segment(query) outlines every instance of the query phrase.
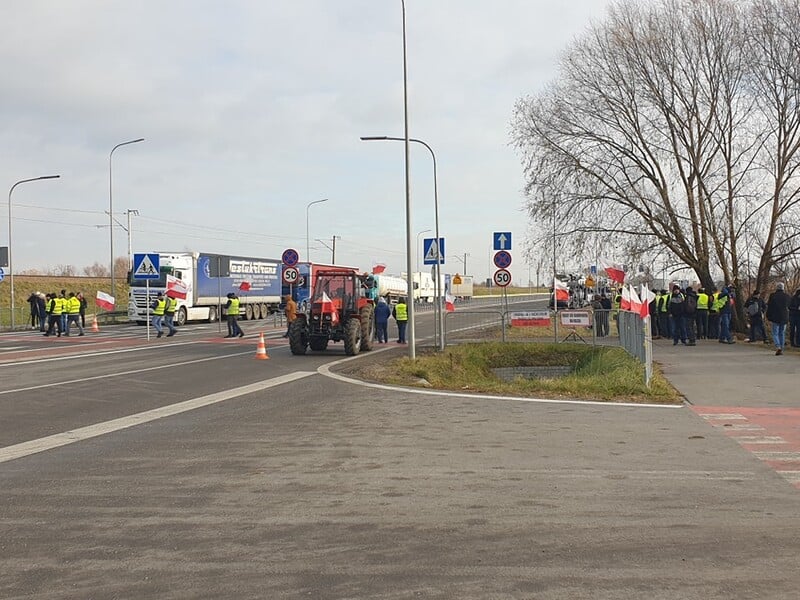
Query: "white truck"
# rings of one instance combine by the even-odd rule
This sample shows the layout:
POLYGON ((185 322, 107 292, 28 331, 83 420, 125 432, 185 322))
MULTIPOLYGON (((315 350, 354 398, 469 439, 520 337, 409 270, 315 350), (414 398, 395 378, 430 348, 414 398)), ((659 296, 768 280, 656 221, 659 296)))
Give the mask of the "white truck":
POLYGON ((187 291, 185 299, 179 298, 175 321, 178 326, 190 321, 205 321, 214 322, 222 316, 228 293, 233 292, 239 297, 241 314, 247 319, 264 319, 271 313, 277 311, 281 301, 282 267, 281 261, 275 259, 243 257, 193 252, 159 252, 159 278, 152 280, 135 279, 133 272, 129 273, 128 319, 141 324, 147 321, 148 306, 159 292, 167 292, 167 275, 180 279, 187 291))
POLYGON ((471 300, 474 294, 473 285, 473 276, 464 275, 460 275, 461 283, 454 283, 455 276, 449 275, 445 275, 445 286, 448 294, 462 301, 467 301, 471 300))

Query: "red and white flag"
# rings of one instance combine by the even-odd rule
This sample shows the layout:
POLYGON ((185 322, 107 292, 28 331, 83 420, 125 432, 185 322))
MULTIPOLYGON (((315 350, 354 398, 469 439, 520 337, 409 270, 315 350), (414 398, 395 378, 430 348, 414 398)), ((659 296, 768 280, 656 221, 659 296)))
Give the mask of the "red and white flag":
POLYGON ((372 267, 372 274, 380 274, 384 272, 386 268, 386 265, 382 263, 379 263, 372 267))
POLYGON ((109 311, 113 311, 115 306, 115 298, 110 295, 100 291, 97 291, 96 298, 96 305, 105 310, 109 311))
POLYGON ((555 297, 557 301, 569 301, 569 290, 566 284, 558 279, 559 278, 554 278, 555 297))
POLYGON ((642 309, 642 302, 638 294, 633 286, 629 284, 628 289, 629 287, 630 311, 641 315, 642 309))
POLYGON ((608 277, 614 282, 622 284, 625 278, 625 274, 624 267, 618 263, 614 263, 609 261, 601 260, 600 262, 608 277))
POLYGON ((167 274, 166 281, 167 285, 166 296, 178 299, 187 299, 188 289, 185 283, 181 279, 167 274))
POLYGON ((631 310, 631 304, 630 291, 628 286, 623 286, 621 294, 620 310, 624 310, 627 311, 631 310))
POLYGON ((655 293, 650 290, 647 285, 643 283, 641 287, 642 309, 640 313, 643 319, 650 315, 649 314, 649 305, 656 297, 655 293))
POLYGON ((455 299, 453 295, 447 294, 445 297, 445 304, 446 312, 454 312, 455 310, 455 305, 454 303, 455 299))
POLYGON ((251 286, 250 282, 246 281, 244 281, 240 283, 239 288, 240 291, 250 291, 251 287, 251 286))

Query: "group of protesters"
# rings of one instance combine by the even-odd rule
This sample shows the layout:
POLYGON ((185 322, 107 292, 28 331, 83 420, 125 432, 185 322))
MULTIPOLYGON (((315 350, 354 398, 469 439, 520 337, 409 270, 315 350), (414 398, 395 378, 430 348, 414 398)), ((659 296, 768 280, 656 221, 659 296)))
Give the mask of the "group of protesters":
POLYGON ((53 292, 45 294, 38 291, 31 294, 27 301, 30 306, 30 325, 33 330, 39 329, 47 338, 55 333, 60 338, 62 334, 69 337, 71 327, 73 323, 77 326, 80 336, 84 336, 85 318, 87 302, 82 292, 68 292, 64 288, 58 293, 53 292))

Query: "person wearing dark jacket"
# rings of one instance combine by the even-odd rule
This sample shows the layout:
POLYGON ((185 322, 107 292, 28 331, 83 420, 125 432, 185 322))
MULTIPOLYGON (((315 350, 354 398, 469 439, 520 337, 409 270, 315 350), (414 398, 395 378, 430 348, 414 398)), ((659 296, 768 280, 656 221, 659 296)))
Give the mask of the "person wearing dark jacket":
POLYGON ((765 309, 764 301, 761 299, 759 290, 755 290, 751 296, 745 303, 745 311, 750 321, 750 335, 747 341, 751 343, 759 341, 759 332, 764 343, 768 343, 763 321, 763 313, 765 309))
POLYGON ((686 346, 687 341, 686 336, 684 306, 685 296, 682 294, 679 286, 675 285, 670 296, 668 305, 671 322, 671 328, 673 335, 673 345, 677 345, 679 341, 686 346))
POLYGON ((792 297, 788 308, 789 312, 789 342, 792 347, 800 347, 800 289, 797 289, 792 297))
POLYGON ((375 312, 376 334, 378 343, 388 343, 388 321, 392 311, 385 299, 379 296, 377 305, 375 307, 375 312))
POLYGON ((790 297, 784 290, 784 283, 778 282, 776 289, 769 297, 767 304, 766 317, 771 322, 773 339, 776 349, 775 355, 782 355, 785 342, 785 331, 789 316, 788 309, 790 302, 790 297))
POLYGON ((696 346, 696 331, 695 326, 698 298, 698 296, 691 286, 687 286, 685 290, 683 307, 684 311, 684 325, 688 340, 688 346, 696 346))

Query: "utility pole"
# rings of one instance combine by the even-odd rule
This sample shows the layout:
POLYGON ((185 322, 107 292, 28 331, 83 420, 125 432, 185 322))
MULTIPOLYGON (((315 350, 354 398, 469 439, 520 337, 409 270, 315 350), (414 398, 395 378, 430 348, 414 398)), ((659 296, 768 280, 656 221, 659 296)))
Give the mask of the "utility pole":
POLYGON ((332 264, 334 264, 335 266, 336 261, 335 257, 336 247, 336 239, 340 237, 340 236, 333 235, 332 238, 332 264))

